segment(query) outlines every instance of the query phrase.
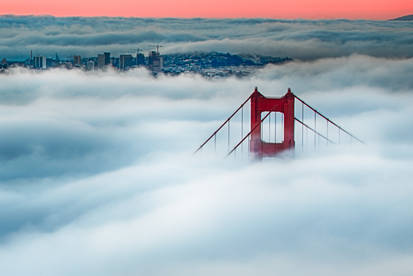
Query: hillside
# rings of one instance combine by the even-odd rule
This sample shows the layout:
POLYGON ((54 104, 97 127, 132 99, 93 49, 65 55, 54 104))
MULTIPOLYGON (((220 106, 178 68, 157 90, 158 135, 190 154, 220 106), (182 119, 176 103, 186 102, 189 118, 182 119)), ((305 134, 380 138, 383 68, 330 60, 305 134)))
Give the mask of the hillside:
POLYGON ((405 21, 409 21, 413 20, 413 14, 409 15, 408 15, 392 19, 393 20, 405 21))

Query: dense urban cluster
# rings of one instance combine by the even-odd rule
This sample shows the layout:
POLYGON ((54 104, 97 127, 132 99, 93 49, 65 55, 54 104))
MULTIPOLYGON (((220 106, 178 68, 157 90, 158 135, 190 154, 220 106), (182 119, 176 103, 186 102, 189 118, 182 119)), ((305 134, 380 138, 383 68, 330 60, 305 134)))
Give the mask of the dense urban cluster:
POLYGON ((88 71, 106 70, 110 68, 120 71, 125 71, 139 67, 145 67, 155 76, 161 73, 171 75, 177 75, 183 73, 198 73, 205 77, 225 77, 234 75, 240 77, 248 75, 255 70, 268 64, 279 64, 291 61, 291 58, 285 57, 277 57, 253 55, 239 55, 227 53, 212 52, 190 53, 183 53, 160 55, 159 48, 155 51, 150 51, 147 57, 139 51, 134 55, 130 54, 123 54, 118 57, 113 57, 110 52, 105 52, 93 57, 83 57, 76 55, 68 59, 60 59, 57 53, 53 58, 42 56, 33 56, 32 51, 26 60, 22 61, 9 61, 5 58, 2 59, 0 65, 0 72, 7 72, 8 68, 15 67, 23 67, 35 70, 46 70, 52 68, 61 68, 72 69, 76 68, 88 71))

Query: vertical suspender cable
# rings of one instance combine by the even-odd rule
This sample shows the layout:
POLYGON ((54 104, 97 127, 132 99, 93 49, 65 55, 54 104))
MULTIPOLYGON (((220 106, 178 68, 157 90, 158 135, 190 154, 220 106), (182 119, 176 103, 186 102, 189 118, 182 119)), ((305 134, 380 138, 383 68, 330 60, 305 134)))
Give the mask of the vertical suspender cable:
POLYGON ((269 115, 268 118, 269 132, 268 130, 269 135, 268 142, 271 142, 271 115, 269 115))
MULTIPOLYGON (((281 117, 281 121, 282 131, 283 129, 282 135, 284 136, 285 135, 284 131, 285 133, 285 129, 284 126, 285 128, 284 123, 284 114, 282 114, 281 117)), ((280 141, 284 141, 284 138, 283 140, 284 137, 281 138, 282 140, 280 141)))
POLYGON ((276 133, 277 125, 277 112, 274 112, 274 125, 275 125, 274 129, 274 133, 275 137, 274 140, 276 144, 277 142, 277 135, 276 137, 277 131, 276 133))
MULTIPOLYGON (((316 115, 317 115, 314 111, 314 130, 317 131, 316 124, 316 115)), ((317 137, 315 133, 314 134, 314 150, 316 150, 316 139, 317 137)))
POLYGON ((228 121, 228 152, 230 148, 230 121, 228 121))
MULTIPOLYGON (((304 132, 303 134, 304 130, 304 126, 302 123, 301 127, 302 126, 301 134, 302 146, 302 151, 304 151, 304 132)), ((304 105, 305 104, 301 103, 302 107, 301 114, 303 124, 304 122, 304 105)))
MULTIPOLYGON (((241 140, 243 137, 243 108, 242 106, 241 113, 241 140)), ((243 144, 241 144, 241 153, 243 153, 243 144)))
POLYGON ((214 134, 214 149, 216 153, 216 134, 214 134))
POLYGON ((340 128, 338 128, 338 144, 340 144, 340 139, 341 141, 340 137, 341 139, 340 134, 340 128))
POLYGON ((309 148, 309 139, 308 134, 308 130, 306 127, 305 131, 306 129, 306 146, 307 144, 309 148))
POLYGON ((247 144, 248 148, 247 155, 248 159, 250 155, 250 148, 249 143, 249 139, 247 139, 248 146, 247 144))

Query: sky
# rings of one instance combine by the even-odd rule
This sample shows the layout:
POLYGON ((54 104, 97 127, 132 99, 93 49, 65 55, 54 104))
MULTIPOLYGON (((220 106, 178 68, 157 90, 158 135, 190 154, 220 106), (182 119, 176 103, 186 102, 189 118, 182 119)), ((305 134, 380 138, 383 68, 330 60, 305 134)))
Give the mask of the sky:
POLYGON ((301 0, 281 1, 261 0, 255 1, 239 0, 235 2, 230 0, 191 1, 187 0, 170 0, 148 1, 120 0, 115 3, 111 1, 96 1, 66 0, 61 1, 45 0, 32 1, 24 0, 2 0, 0 14, 35 15, 74 16, 105 16, 150 17, 176 17, 191 18, 195 17, 230 18, 248 17, 253 18, 257 17, 291 19, 303 18, 308 19, 335 19, 339 18, 354 19, 364 19, 385 20, 413 13, 413 3, 409 0, 384 1, 366 0, 331 1, 327 0, 301 0))
MULTIPOLYGON (((3 274, 15 276, 26 275, 270 275, 413 275, 412 167, 413 163, 413 110, 411 106, 413 99, 413 59, 392 59, 362 55, 353 55, 348 57, 328 58, 269 66, 244 79, 233 78, 207 80, 195 75, 154 78, 143 68, 120 74, 113 71, 91 73, 58 69, 41 72, 14 69, 0 76, 0 162, 0 265, 3 274), (225 160, 226 146, 219 147, 216 155, 210 146, 198 155, 191 154, 199 145, 253 90, 255 85, 266 96, 282 96, 288 87, 301 98, 365 141, 366 145, 343 143, 339 146, 320 147, 316 150, 297 151, 294 158, 270 158, 257 163, 240 154, 225 160)), ((226 143, 226 134, 217 139, 226 143)), ((230 143, 236 143, 235 131, 230 143)), ((232 125, 240 121, 238 116, 232 125)))

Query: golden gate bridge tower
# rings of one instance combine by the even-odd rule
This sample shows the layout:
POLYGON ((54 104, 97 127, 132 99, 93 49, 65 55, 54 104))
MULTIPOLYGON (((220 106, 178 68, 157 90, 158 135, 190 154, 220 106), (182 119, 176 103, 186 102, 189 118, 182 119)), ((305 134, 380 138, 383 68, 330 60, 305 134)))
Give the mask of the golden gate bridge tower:
POLYGON ((256 158, 271 157, 296 150, 296 142, 302 152, 307 148, 311 147, 315 150, 323 144, 339 144, 346 140, 351 142, 356 141, 360 143, 364 142, 325 116, 298 97, 289 88, 285 95, 279 98, 269 98, 262 95, 256 87, 253 92, 204 142, 197 148, 196 153, 206 148, 208 144, 213 144, 214 151, 217 151, 217 138, 224 132, 228 133, 225 140, 227 155, 235 154, 239 150, 243 151, 243 144, 248 144, 248 152, 256 158), (248 101, 250 110, 249 131, 244 131, 247 127, 244 118, 244 109, 248 107, 248 101), (234 125, 238 127, 236 138, 236 143, 232 143, 231 133, 233 137, 235 132, 230 130, 234 125), (264 132, 267 132, 267 141, 264 140, 264 132), (239 117, 237 122, 234 118, 239 117), (268 121, 268 125, 264 124, 268 121), (273 120, 271 124, 271 117, 273 120))

